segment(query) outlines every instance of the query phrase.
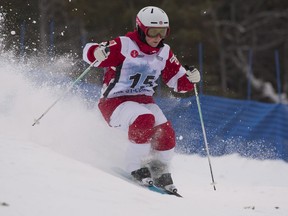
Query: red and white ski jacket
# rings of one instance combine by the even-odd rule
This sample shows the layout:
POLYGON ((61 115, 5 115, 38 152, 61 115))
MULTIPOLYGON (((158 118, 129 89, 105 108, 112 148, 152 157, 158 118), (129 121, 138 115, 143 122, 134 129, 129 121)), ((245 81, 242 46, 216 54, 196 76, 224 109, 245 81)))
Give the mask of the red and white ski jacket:
MULTIPOLYGON (((128 101, 133 101, 141 103, 154 103, 152 96, 154 93, 154 87, 157 86, 156 82, 160 75, 165 83, 176 92, 185 92, 193 90, 193 86, 186 77, 186 70, 179 62, 168 45, 163 43, 163 46, 159 48, 154 48, 141 41, 136 30, 134 31, 110 41, 108 46, 110 50, 108 58, 101 62, 94 65, 97 67, 107 68, 104 76, 103 85, 99 107, 104 117, 108 123, 112 113, 117 106, 123 102, 128 101)), ((100 45, 96 43, 89 43, 84 47, 83 54, 83 59, 90 64, 95 61, 94 51, 100 45)))

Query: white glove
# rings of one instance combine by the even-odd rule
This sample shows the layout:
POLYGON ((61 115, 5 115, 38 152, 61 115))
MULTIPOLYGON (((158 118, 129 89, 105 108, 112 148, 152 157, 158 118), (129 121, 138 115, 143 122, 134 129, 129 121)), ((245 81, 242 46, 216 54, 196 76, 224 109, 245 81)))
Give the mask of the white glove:
POLYGON ((98 47, 96 48, 94 52, 94 56, 96 59, 97 60, 100 62, 101 62, 108 58, 109 54, 110 54, 110 50, 108 46, 109 45, 108 43, 104 44, 105 43, 100 43, 98 47))
POLYGON ((187 66, 185 65, 186 72, 186 76, 188 80, 192 83, 197 83, 199 82, 201 78, 200 76, 200 72, 193 66, 187 66))

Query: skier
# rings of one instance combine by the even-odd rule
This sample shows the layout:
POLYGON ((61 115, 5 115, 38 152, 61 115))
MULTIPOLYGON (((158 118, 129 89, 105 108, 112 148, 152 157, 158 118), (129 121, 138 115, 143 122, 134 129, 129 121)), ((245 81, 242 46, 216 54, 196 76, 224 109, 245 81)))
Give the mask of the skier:
POLYGON ((169 165, 172 159, 176 141, 174 129, 159 107, 153 100, 154 89, 156 82, 160 75, 165 83, 177 92, 185 92, 193 90, 193 83, 200 82, 200 73, 195 67, 188 67, 184 68, 179 62, 168 45, 164 43, 164 39, 167 38, 170 32, 169 21, 167 14, 160 8, 153 6, 149 6, 140 10, 136 17, 136 28, 133 32, 129 32, 124 36, 120 36, 111 41, 99 43, 87 43, 83 51, 83 59, 90 64, 97 59, 96 67, 106 68, 101 93, 101 97, 98 106, 104 118, 111 127, 116 127, 125 130, 128 134, 129 143, 126 155, 127 170, 132 176, 137 181, 141 184, 148 185, 152 184, 170 191, 176 191, 169 168, 169 165))

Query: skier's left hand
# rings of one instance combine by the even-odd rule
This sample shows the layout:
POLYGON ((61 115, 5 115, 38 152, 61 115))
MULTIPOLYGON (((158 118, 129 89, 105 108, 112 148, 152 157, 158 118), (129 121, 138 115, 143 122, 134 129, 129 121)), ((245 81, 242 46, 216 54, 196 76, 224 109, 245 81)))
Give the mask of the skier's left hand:
POLYGON ((196 68, 193 66, 188 66, 186 65, 184 66, 186 70, 186 76, 188 80, 192 83, 197 83, 201 80, 200 73, 197 68, 196 68))

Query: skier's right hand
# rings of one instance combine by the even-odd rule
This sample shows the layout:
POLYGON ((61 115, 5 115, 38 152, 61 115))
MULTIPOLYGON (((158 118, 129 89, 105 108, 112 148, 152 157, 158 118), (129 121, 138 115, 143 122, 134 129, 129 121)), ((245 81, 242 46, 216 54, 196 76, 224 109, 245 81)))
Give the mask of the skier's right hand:
POLYGON ((110 50, 108 46, 109 44, 109 42, 106 43, 102 42, 104 43, 100 43, 98 47, 96 48, 94 52, 94 56, 96 59, 97 60, 100 62, 101 62, 108 58, 109 54, 110 54, 110 50))

